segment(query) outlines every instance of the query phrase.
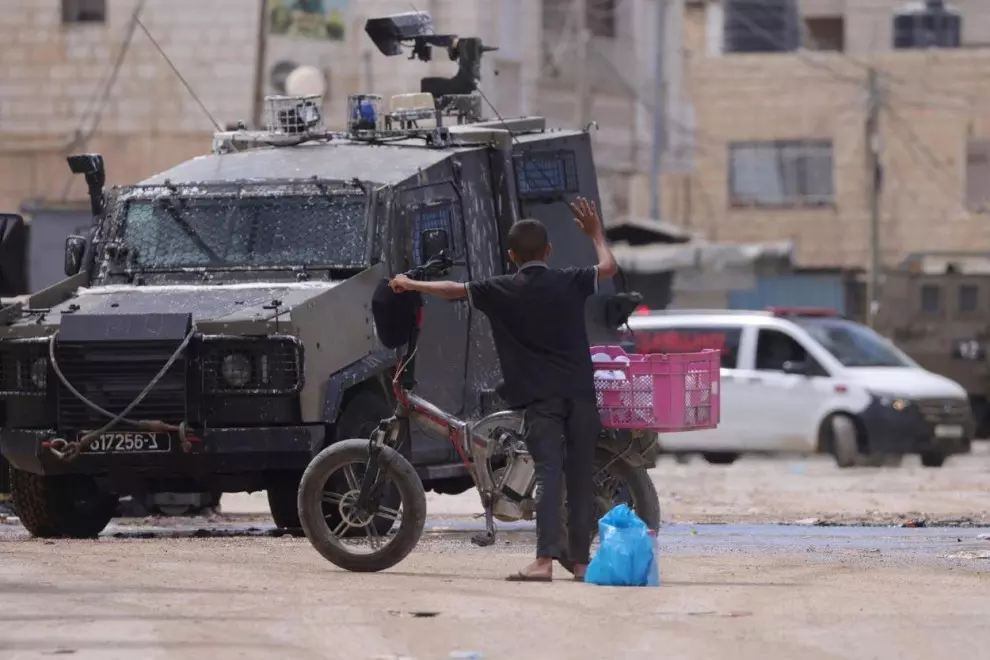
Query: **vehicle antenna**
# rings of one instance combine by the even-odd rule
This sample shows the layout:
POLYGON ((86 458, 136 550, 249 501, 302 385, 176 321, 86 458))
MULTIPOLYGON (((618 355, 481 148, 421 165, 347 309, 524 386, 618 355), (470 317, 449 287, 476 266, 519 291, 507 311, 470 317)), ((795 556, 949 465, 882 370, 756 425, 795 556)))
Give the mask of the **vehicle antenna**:
POLYGON ((142 30, 165 60, 175 74, 212 123, 218 133, 222 130, 218 122, 205 106, 201 100, 164 51, 140 19, 136 18, 136 23, 142 30))

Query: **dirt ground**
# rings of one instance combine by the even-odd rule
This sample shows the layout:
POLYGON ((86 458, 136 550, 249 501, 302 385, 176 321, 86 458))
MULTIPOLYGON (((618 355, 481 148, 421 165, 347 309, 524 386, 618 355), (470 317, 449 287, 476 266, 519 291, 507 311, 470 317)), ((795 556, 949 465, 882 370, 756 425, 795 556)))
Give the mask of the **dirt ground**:
POLYGON ((985 521, 990 503, 990 448, 983 446, 976 456, 954 459, 941 469, 923 469, 910 458, 902 468, 838 470, 826 460, 745 460, 729 467, 709 466, 699 459, 683 466, 665 458, 654 474, 669 525, 661 532, 663 584, 659 589, 602 588, 561 579, 549 584, 508 584, 501 578, 533 556, 532 532, 506 532, 495 548, 472 548, 464 531, 477 524, 467 516, 477 511, 474 497, 431 497, 432 529, 415 553, 396 569, 376 575, 347 574, 324 562, 304 539, 265 536, 258 495, 224 498, 224 515, 213 519, 118 521, 101 540, 48 542, 29 539, 17 524, 0 524, 0 660, 65 656, 79 659, 376 658, 442 659, 460 650, 489 659, 788 658, 990 658, 990 626, 986 626, 990 589, 990 529, 968 526, 985 521), (246 523, 261 531, 230 538, 189 538, 198 529, 243 528, 246 523), (810 519, 854 524, 909 521, 926 527, 817 527, 810 519), (172 535, 151 529, 171 526, 187 532, 172 535))

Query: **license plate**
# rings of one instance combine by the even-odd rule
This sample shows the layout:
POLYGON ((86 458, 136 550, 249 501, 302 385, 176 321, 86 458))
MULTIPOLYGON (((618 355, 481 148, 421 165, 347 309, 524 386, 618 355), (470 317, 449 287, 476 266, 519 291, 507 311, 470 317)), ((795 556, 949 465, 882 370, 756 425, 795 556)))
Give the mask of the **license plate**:
MULTIPOLYGON (((171 448, 171 437, 165 433, 139 432, 107 432, 93 439, 85 453, 98 453, 102 454, 115 453, 146 453, 169 452, 171 448)), ((80 438, 86 433, 80 433, 80 438)))
POLYGON ((936 425, 934 429, 934 434, 936 438, 947 439, 958 439, 963 437, 963 430, 962 426, 956 425, 936 425))

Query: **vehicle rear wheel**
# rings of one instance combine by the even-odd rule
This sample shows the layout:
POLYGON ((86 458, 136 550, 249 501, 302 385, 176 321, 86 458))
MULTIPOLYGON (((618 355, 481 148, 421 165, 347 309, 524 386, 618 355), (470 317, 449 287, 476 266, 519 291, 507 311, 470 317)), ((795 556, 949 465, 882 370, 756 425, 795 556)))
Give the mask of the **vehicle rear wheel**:
POLYGON ((703 456, 709 464, 718 465, 729 465, 735 462, 739 457, 739 453, 725 452, 703 452, 703 456))
POLYGON ((927 452, 921 454, 921 462, 924 467, 938 468, 943 466, 947 458, 945 454, 927 452))
POLYGON ((33 536, 43 538, 93 538, 103 531, 114 515, 117 509, 118 498, 101 490, 93 479, 85 475, 43 476, 30 473, 10 467, 10 481, 13 507, 22 524, 33 536))

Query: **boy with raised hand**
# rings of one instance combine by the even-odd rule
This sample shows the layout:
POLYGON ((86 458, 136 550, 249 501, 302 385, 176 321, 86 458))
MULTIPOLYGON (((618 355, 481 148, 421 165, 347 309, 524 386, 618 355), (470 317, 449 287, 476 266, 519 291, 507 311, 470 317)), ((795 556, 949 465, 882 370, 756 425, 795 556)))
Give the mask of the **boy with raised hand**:
POLYGON ((599 280, 613 276, 619 269, 605 239, 600 217, 594 204, 581 197, 571 207, 578 225, 593 242, 599 264, 591 267, 555 269, 546 264, 552 249, 545 226, 537 220, 525 219, 512 226, 508 236, 509 254, 518 272, 466 283, 414 281, 400 274, 389 283, 396 292, 412 290, 450 300, 465 299, 489 318, 503 376, 503 397, 511 407, 524 410, 526 444, 535 462, 539 496, 537 504, 537 556, 534 562, 506 579, 513 581, 551 581, 553 560, 568 559, 575 578, 582 581, 588 564, 593 527, 593 460, 601 425, 596 403, 591 356, 585 321, 586 298, 597 292, 599 280), (568 548, 561 547, 561 482, 566 482, 568 518, 568 548))

